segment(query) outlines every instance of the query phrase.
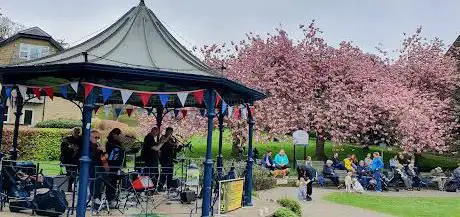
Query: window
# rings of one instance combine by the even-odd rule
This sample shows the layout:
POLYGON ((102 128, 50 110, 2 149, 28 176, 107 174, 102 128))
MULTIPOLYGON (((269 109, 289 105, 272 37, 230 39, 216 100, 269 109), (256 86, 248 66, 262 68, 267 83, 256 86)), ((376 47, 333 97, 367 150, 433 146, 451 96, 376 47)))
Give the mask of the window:
POLYGON ((20 46, 20 58, 26 60, 31 60, 42 57, 47 56, 49 53, 49 47, 47 46, 41 46, 29 44, 21 43, 20 46))
POLYGON ((33 111, 31 110, 25 110, 24 113, 24 125, 32 125, 33 115, 33 111))
POLYGON ((7 106, 4 107, 3 116, 3 120, 4 122, 8 122, 8 113, 9 109, 8 111, 9 107, 7 106))

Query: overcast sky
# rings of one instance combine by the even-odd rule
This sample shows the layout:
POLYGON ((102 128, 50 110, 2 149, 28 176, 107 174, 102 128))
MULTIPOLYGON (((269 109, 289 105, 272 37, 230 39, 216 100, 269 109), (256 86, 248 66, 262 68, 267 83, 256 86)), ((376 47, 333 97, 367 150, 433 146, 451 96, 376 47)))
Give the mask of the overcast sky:
MULTIPOLYGON (((179 0, 145 0, 146 4, 157 16, 178 40, 188 47, 242 40, 247 32, 253 32, 261 35, 280 27, 284 28, 295 38, 301 37, 301 32, 298 28, 299 24, 307 24, 314 18, 318 26, 324 31, 323 36, 329 44, 336 45, 342 41, 351 41, 367 52, 376 52, 375 47, 380 43, 389 51, 398 48, 403 38, 403 33, 413 33, 419 25, 423 26, 423 35, 429 38, 439 37, 449 46, 460 33, 460 0, 334 0, 179 0)), ((2 13, 13 20, 29 27, 38 26, 56 38, 64 39, 72 44, 79 42, 88 38, 114 22, 132 7, 138 4, 139 0, 17 0, 1 0, 0 7, 2 13)))

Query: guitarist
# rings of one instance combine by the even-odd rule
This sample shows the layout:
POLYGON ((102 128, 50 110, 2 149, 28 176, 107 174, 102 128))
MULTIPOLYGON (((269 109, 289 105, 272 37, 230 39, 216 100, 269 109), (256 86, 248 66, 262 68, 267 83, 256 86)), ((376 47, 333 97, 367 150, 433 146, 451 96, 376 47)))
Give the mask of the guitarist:
POLYGON ((105 189, 106 197, 110 207, 114 207, 117 205, 116 196, 116 190, 114 187, 116 186, 118 174, 124 165, 125 155, 125 151, 122 145, 121 138, 122 136, 120 128, 114 128, 109 134, 107 138, 106 148, 107 158, 107 162, 110 168, 109 173, 106 178, 108 184, 105 189))

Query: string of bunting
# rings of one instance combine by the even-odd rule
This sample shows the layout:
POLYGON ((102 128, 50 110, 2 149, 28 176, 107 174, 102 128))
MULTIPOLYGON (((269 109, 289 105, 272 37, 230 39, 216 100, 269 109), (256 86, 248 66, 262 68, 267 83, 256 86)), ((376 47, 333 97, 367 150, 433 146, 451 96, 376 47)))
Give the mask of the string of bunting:
MULTIPOLYGON (((162 106, 165 107, 171 95, 176 95, 178 98, 182 106, 184 107, 188 96, 191 94, 197 104, 201 105, 205 103, 204 98, 205 89, 202 89, 190 91, 168 92, 156 92, 138 91, 112 87, 104 85, 86 82, 80 82, 76 81, 54 86, 46 86, 12 85, 11 84, 3 85, 2 88, 5 88, 5 94, 9 99, 12 95, 13 86, 17 86, 18 90, 22 97, 27 98, 28 88, 34 94, 36 98, 41 99, 42 93, 47 96, 52 100, 54 96, 54 89, 58 89, 62 97, 68 99, 68 87, 70 86, 74 93, 78 94, 80 83, 83 87, 85 99, 88 97, 95 87, 97 87, 101 89, 103 103, 107 102, 113 94, 114 91, 119 91, 122 97, 123 105, 125 105, 134 93, 138 95, 149 115, 153 114, 153 108, 147 108, 150 100, 153 95, 158 95, 162 106)), ((241 118, 246 119, 248 115, 247 107, 243 105, 235 106, 230 106, 223 100, 218 92, 216 92, 215 106, 219 108, 221 113, 239 120, 241 118)), ((127 115, 131 116, 134 110, 134 106, 129 106, 124 109, 121 107, 124 107, 119 105, 113 107, 113 112, 111 106, 104 106, 104 111, 106 118, 111 111, 118 117, 121 115, 123 110, 126 110, 127 115)), ((184 119, 190 109, 175 109, 172 115, 177 118, 180 113, 184 119)), ((198 110, 201 116, 206 116, 206 110, 202 108, 198 110)), ((94 109, 95 114, 99 111, 100 105, 96 105, 94 109)), ((254 114, 254 107, 250 105, 250 110, 251 114, 254 114)), ((139 113, 143 108, 138 107, 139 113)))

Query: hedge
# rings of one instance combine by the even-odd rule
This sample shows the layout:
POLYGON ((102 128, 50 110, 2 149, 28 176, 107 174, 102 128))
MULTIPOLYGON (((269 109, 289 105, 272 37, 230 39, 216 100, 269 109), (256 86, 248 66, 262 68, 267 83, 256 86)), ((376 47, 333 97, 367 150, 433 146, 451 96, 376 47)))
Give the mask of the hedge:
POLYGON ((290 210, 291 209, 284 207, 280 207, 282 208, 277 209, 273 216, 276 217, 298 217, 298 215, 290 210))
POLYGON ((52 128, 71 129, 77 127, 81 127, 82 125, 82 124, 81 120, 70 120, 62 119, 59 119, 55 120, 48 120, 37 123, 35 127, 40 128, 52 128))
MULTIPOLYGON (((60 144, 63 137, 70 135, 70 129, 38 128, 20 127, 18 140, 18 144, 19 158, 22 160, 59 160, 60 152, 60 144)), ((2 151, 7 152, 11 149, 12 145, 13 135, 13 127, 9 126, 5 126, 4 128, 2 144, 2 151)))
POLYGON ((287 198, 282 198, 281 200, 280 198, 279 204, 283 207, 290 209, 293 212, 298 216, 302 216, 302 208, 298 200, 287 198))

